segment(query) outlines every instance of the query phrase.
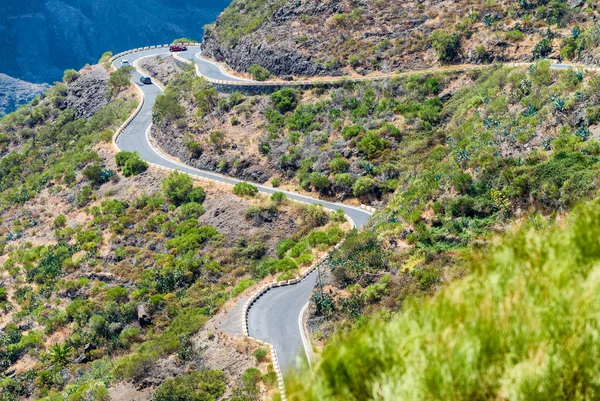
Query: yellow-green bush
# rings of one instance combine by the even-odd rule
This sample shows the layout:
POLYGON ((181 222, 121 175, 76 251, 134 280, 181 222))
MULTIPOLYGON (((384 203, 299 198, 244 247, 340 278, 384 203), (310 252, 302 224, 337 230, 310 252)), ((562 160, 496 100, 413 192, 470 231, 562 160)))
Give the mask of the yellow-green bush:
POLYGON ((499 245, 473 258, 470 276, 448 287, 430 300, 408 302, 402 313, 388 322, 377 321, 358 331, 341 336, 325 349, 320 362, 313 366, 316 373, 294 378, 287 395, 292 400, 482 400, 487 399, 542 400, 592 400, 600 397, 598 356, 600 352, 600 322, 597 317, 600 312, 600 215, 597 201, 588 206, 578 208, 564 223, 547 225, 539 216, 532 216, 524 227, 511 234, 499 245))

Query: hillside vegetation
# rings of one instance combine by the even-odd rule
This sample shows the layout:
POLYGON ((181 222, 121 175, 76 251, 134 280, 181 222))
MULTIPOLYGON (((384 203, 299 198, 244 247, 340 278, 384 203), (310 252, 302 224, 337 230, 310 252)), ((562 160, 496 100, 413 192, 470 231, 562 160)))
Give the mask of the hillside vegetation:
POLYGON ((269 198, 257 195, 257 188, 249 184, 229 188, 213 185, 197 186, 189 175, 152 170, 136 153, 113 151, 112 135, 137 104, 127 67, 110 74, 98 65, 80 71, 66 70, 63 83, 56 84, 43 96, 0 120, 0 261, 2 280, 0 284, 0 371, 5 375, 0 382, 0 399, 82 400, 137 399, 164 401, 176 399, 250 401, 266 398, 276 391, 276 377, 266 350, 242 338, 240 315, 229 318, 237 323, 234 329, 220 327, 226 303, 235 304, 240 295, 262 280, 289 280, 344 237, 348 226, 342 213, 331 217, 319 206, 303 206, 289 202, 281 192, 269 198))
POLYGON ((427 301, 415 300, 407 303, 402 313, 387 322, 380 320, 332 342, 311 374, 295 380, 288 394, 290 400, 412 400, 419 399, 466 400, 592 400, 598 398, 600 390, 597 383, 598 369, 599 301, 600 245, 597 233, 600 215, 596 201, 569 215, 564 222, 549 222, 538 215, 532 217, 521 227, 484 254, 477 254, 469 264, 470 275, 427 301))
POLYGON ((525 61, 548 56, 555 58, 597 61, 598 29, 594 24, 598 16, 598 4, 593 1, 541 0, 456 1, 440 0, 383 1, 373 0, 311 0, 299 2, 292 0, 236 0, 217 18, 216 23, 206 26, 203 50, 205 55, 224 62, 237 71, 246 72, 258 71, 259 66, 278 76, 299 76, 361 74, 427 68, 441 64, 458 63, 479 64, 492 62, 525 61))
POLYGON ((600 155, 599 78, 596 72, 579 69, 556 70, 545 60, 526 67, 489 66, 463 73, 453 72, 401 75, 382 82, 352 83, 339 88, 283 89, 268 95, 219 94, 191 72, 183 69, 170 82, 165 96, 156 104, 153 134, 164 148, 191 165, 277 186, 305 191, 321 198, 367 203, 379 206, 381 210, 375 215, 367 232, 353 235, 333 256, 323 277, 327 285, 323 293, 317 292, 311 307, 314 339, 325 340, 338 328, 361 326, 371 315, 400 310, 405 299, 417 295, 430 294, 469 271, 463 260, 473 247, 485 246, 493 235, 533 212, 545 214, 564 213, 581 201, 598 195, 598 159, 600 155))

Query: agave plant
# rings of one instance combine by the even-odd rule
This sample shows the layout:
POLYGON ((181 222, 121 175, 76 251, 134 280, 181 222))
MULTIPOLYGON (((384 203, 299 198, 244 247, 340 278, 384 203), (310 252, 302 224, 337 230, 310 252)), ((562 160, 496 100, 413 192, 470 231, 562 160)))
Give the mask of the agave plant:
POLYGON ((588 128, 586 127, 581 126, 575 131, 575 135, 585 141, 589 138, 590 132, 588 128))
POLYGON ((538 114, 538 111, 534 105, 530 104, 529 105, 526 111, 524 113, 523 111, 523 116, 527 117, 534 116, 538 114))

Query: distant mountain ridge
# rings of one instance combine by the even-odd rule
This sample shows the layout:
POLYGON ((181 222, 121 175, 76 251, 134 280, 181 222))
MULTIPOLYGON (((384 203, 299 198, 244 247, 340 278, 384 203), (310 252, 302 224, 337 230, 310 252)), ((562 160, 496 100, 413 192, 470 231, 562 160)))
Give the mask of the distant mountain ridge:
POLYGON ((16 109, 17 107, 30 101, 36 96, 48 89, 50 85, 44 84, 34 84, 8 76, 8 75, 0 73, 0 117, 16 109))
POLYGON ((183 36, 190 37, 197 40, 201 39, 203 25, 214 21, 218 14, 229 4, 229 0, 194 2, 182 0, 26 0, 22 2, 3 5, 0 20, 0 71, 13 77, 37 83, 59 81, 65 69, 81 67, 87 63, 94 64, 105 50, 117 52, 130 48, 168 41, 183 36))

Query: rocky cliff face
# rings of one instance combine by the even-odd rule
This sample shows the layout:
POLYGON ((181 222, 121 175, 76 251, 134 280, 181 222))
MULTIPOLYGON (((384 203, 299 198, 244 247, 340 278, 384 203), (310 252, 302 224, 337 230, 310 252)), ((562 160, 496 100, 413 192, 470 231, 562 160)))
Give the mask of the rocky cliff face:
POLYGON ((45 91, 50 86, 45 84, 34 84, 11 77, 5 74, 0 73, 0 117, 14 110, 19 106, 28 102, 38 95, 45 91))
POLYGON ((60 79, 64 70, 70 68, 79 68, 87 63, 92 64, 97 61, 102 53, 108 50, 116 52, 145 45, 168 42, 182 36, 200 40, 202 35, 202 26, 213 21, 219 13, 229 4, 229 0, 204 1, 168 0, 30 0, 2 5, 2 13, 0 17, 0 71, 14 77, 34 82, 53 82, 60 79))
POLYGON ((432 67, 441 63, 473 63, 522 61, 531 59, 535 46, 546 37, 549 29, 554 35, 551 54, 557 56, 563 40, 569 38, 573 26, 589 27, 598 17, 598 5, 576 1, 564 3, 502 1, 488 2, 475 2, 468 0, 411 0, 403 1, 345 0, 235 0, 214 24, 206 27, 203 45, 205 55, 226 63, 235 70, 245 72, 252 64, 259 64, 276 75, 310 76, 349 73, 368 74, 376 71, 385 72, 432 67), (437 49, 432 44, 431 34, 438 29, 449 35, 457 35, 456 52, 447 60, 442 60, 437 49), (543 5, 539 7, 531 6, 538 3, 543 5))

